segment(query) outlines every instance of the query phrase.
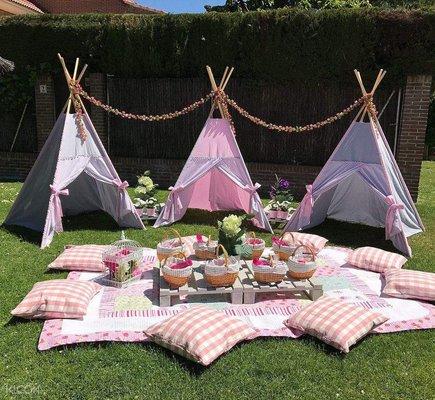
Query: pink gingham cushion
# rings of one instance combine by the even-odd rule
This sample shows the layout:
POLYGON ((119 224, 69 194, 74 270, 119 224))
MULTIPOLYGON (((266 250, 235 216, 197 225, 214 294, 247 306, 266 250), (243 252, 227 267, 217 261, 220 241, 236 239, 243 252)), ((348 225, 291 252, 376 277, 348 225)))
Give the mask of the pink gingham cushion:
POLYGON ((340 350, 346 353, 349 353, 349 348, 363 337, 372 329, 380 325, 389 319, 384 316, 376 312, 352 305, 341 300, 330 297, 325 295, 318 300, 293 315, 283 323, 289 328, 293 328, 304 333, 311 335, 340 350))
POLYGON ((232 317, 227 316, 221 312, 202 306, 198 306, 178 314, 161 323, 154 325, 147 329, 145 333, 151 340, 165 348, 169 349, 182 356, 206 366, 213 362, 218 357, 229 350, 239 342, 248 338, 254 334, 256 331, 244 322, 232 317))
POLYGON ((304 233, 298 232, 292 232, 290 233, 288 232, 284 234, 283 239, 289 243, 293 243, 297 245, 306 245, 310 247, 314 250, 316 254, 320 252, 328 241, 329 240, 318 235, 304 233))
POLYGON ((72 246, 65 249, 53 262, 49 264, 48 269, 73 270, 81 271, 98 272, 104 271, 105 267, 102 260, 103 253, 107 250, 109 246, 101 245, 83 245, 79 246, 72 246))
POLYGON ((35 284, 32 289, 15 309, 11 311, 11 315, 28 319, 37 318, 43 319, 62 318, 80 319, 86 314, 89 303, 92 299, 100 290, 101 286, 94 282, 69 280, 67 279, 60 279, 41 282, 35 284))
POLYGON ((391 268, 400 269, 406 263, 407 259, 403 256, 399 254, 386 251, 372 247, 362 247, 353 251, 348 257, 348 264, 359 268, 381 273, 385 272, 391 268))
POLYGON ((407 270, 390 270, 385 273, 386 284, 383 290, 383 293, 393 297, 404 298, 411 298, 430 301, 435 301, 435 273, 407 270))

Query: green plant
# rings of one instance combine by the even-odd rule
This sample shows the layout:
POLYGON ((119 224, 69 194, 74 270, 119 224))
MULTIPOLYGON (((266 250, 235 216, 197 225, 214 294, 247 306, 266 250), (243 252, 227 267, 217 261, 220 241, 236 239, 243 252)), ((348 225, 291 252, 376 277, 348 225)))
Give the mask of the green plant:
POLYGON ((153 208, 157 204, 157 200, 154 196, 158 187, 158 185, 154 183, 150 176, 150 171, 145 171, 142 176, 138 176, 138 186, 134 190, 137 197, 133 199, 135 207, 140 208, 146 207, 147 208, 153 208))
POLYGON ((218 240, 220 244, 222 244, 230 255, 236 255, 240 254, 241 248, 246 230, 242 227, 243 222, 247 219, 248 215, 237 216, 237 215, 232 214, 222 219, 224 220, 218 222, 218 240))

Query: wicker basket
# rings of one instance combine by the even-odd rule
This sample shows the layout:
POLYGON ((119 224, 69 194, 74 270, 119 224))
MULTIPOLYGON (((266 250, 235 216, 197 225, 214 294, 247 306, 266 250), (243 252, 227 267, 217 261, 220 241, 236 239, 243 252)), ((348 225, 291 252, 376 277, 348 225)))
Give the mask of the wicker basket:
POLYGON ((298 245, 295 249, 291 258, 290 257, 287 263, 288 265, 288 276, 294 279, 307 279, 312 277, 317 267, 315 260, 316 258, 314 250, 310 246, 304 245, 298 245), (311 261, 304 263, 300 263, 295 259, 296 251, 301 248, 305 248, 309 251, 302 254, 309 254, 311 257, 311 261))
POLYGON ((218 242, 216 241, 212 241, 210 236, 209 235, 207 242, 195 242, 193 245, 196 257, 201 260, 211 260, 216 258, 216 251, 218 247, 218 242))
POLYGON ((269 266, 258 266, 254 264, 252 266, 254 277, 255 280, 260 283, 278 283, 282 281, 285 277, 288 270, 287 264, 283 261, 279 261, 276 255, 269 255, 269 266))
POLYGON ((234 257, 230 257, 227 252, 225 248, 221 244, 217 247, 216 254, 216 259, 208 261, 205 266, 204 271, 204 275, 206 282, 210 285, 214 287, 230 286, 233 285, 237 278, 239 271, 240 267, 239 260, 234 257), (223 252, 223 258, 219 258, 218 254, 219 252, 219 248, 222 248, 223 252))
MULTIPOLYGON (((284 242, 287 244, 279 244, 273 243, 272 249, 278 256, 280 261, 287 261, 294 252, 294 250, 298 247, 295 243, 295 239, 292 233, 290 231, 289 234, 292 240, 292 243, 284 242)), ((280 241, 283 241, 283 239, 285 232, 283 232, 279 238, 280 241)))
POLYGON ((250 232, 244 243, 244 245, 249 246, 252 248, 252 255, 248 259, 260 258, 262 255, 265 248, 265 243, 264 239, 256 238, 255 232, 250 232))
POLYGON ((181 253, 185 254, 185 246, 179 233, 175 229, 171 228, 169 230, 173 232, 176 237, 172 239, 168 239, 168 235, 166 231, 162 240, 157 246, 157 257, 160 262, 167 258, 181 253), (178 244, 177 242, 178 239, 178 244))
POLYGON ((163 260, 162 269, 162 274, 165 281, 172 287, 177 288, 183 286, 188 283, 189 278, 192 273, 192 265, 182 269, 172 269, 169 265, 182 261, 186 261, 186 257, 184 253, 179 253, 179 254, 169 257, 163 260))

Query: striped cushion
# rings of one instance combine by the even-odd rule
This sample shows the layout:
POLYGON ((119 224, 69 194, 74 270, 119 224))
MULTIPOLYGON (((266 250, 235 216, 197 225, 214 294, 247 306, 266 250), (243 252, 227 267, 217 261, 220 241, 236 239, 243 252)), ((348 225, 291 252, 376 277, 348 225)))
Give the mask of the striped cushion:
POLYGON ((297 245, 306 245, 310 247, 314 250, 316 254, 320 252, 328 241, 329 240, 318 235, 304 233, 296 232, 286 232, 283 238, 284 240, 297 245))
POLYGON ((399 254, 385 251, 374 247, 362 247, 353 251, 348 257, 348 264, 359 268, 381 273, 385 272, 391 268, 400 269, 404 265, 407 260, 405 257, 399 254))
POLYGON ((254 334, 255 330, 249 326, 244 322, 232 317, 227 316, 221 312, 203 306, 199 306, 188 310, 174 316, 163 322, 152 326, 144 332, 152 341, 189 359, 195 361, 204 365, 208 365, 221 355, 229 350, 237 343, 248 338, 254 334))
POLYGON ((390 270, 385 273, 386 284, 383 290, 383 293, 393 297, 406 298, 412 298, 431 301, 435 301, 435 273, 406 270, 390 270))
POLYGON ((349 348, 363 337, 372 329, 383 323, 388 319, 379 313, 349 304, 341 300, 330 297, 325 295, 318 300, 293 315, 283 323, 289 328, 293 328, 313 336, 338 349, 346 353, 349 353, 349 348))
POLYGON ((109 246, 101 245, 84 245, 80 246, 72 246, 65 249, 48 267, 48 269, 73 270, 95 272, 101 272, 105 270, 105 267, 102 261, 102 256, 109 246))
POLYGON ((83 281, 77 281, 65 279, 60 279, 41 282, 35 284, 32 289, 15 309, 11 311, 12 315, 28 319, 35 318, 46 319, 57 318, 65 318, 80 319, 86 314, 88 305, 91 300, 100 290, 101 286, 95 282, 83 281))

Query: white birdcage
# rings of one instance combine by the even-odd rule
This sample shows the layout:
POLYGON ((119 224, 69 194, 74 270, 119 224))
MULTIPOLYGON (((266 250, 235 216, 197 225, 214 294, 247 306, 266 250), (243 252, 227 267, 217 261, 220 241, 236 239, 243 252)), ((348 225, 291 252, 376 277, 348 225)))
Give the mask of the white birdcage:
POLYGON ((125 238, 124 230, 121 234, 121 239, 111 244, 109 248, 103 253, 103 262, 108 270, 108 274, 104 277, 104 281, 111 286, 122 287, 129 282, 140 278, 140 264, 143 258, 143 249, 139 243, 125 238))

